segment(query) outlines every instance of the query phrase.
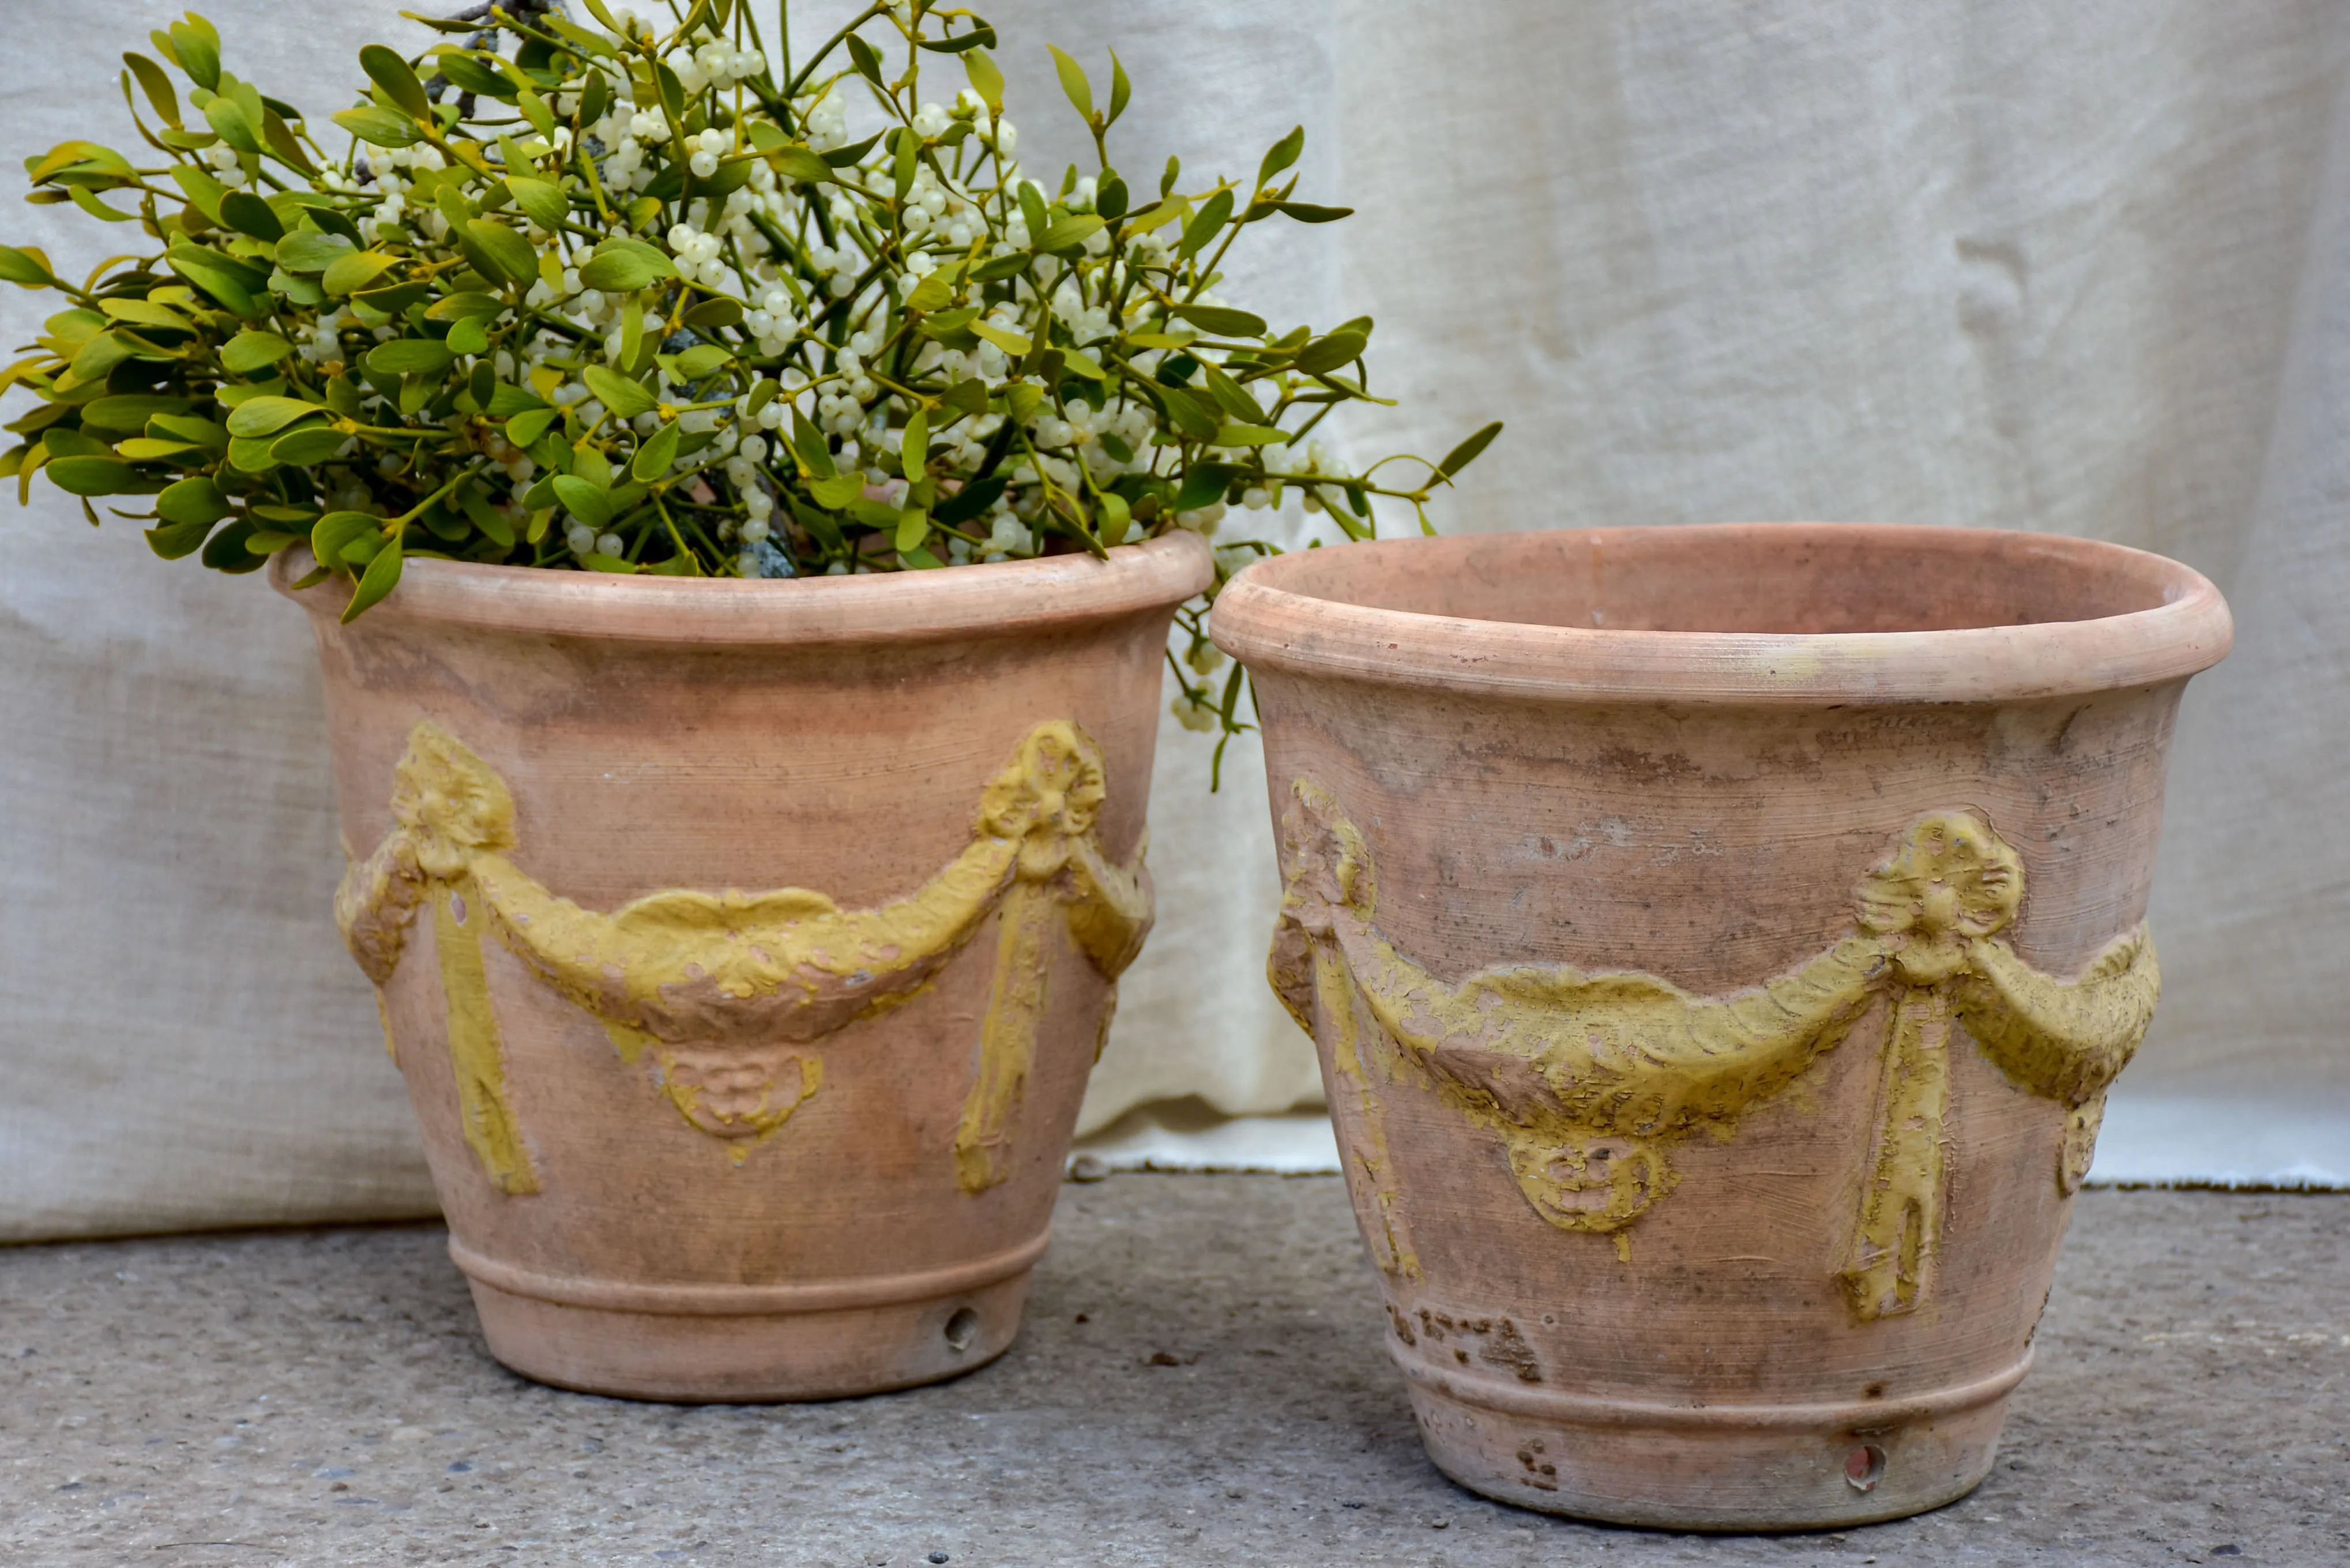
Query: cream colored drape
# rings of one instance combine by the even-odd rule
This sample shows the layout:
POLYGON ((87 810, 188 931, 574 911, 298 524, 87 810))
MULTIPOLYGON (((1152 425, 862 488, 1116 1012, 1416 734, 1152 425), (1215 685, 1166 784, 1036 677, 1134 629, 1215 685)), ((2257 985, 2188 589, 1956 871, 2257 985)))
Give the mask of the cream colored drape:
MULTIPOLYGON (((1780 517, 1920 520, 2090 534, 2173 554, 2216 577, 2238 610, 2239 651, 2187 700, 2155 911, 2168 985, 2154 1034, 2116 1095, 2100 1174, 2132 1179, 2350 1172, 2350 1066, 2334 1023, 2350 1006, 2350 846, 2329 810, 2350 746, 2350 121, 2344 118, 2350 11, 2328 0, 1709 4, 1706 0, 1489 0, 1446 5, 1345 0, 1021 0, 994 6, 1032 172, 1053 181, 1077 141, 1042 53, 1047 38, 1091 63, 1115 40, 1136 87, 1113 151, 1138 186, 1180 151, 1188 175, 1242 174, 1294 122, 1309 128, 1301 194, 1362 209, 1336 227, 1267 229, 1222 292, 1284 325, 1375 314, 1375 384, 1404 403, 1344 427, 1351 457, 1440 450, 1489 417, 1512 427, 1439 513, 1451 530, 1780 517)), ((91 532, 50 487, 0 522, 0 1239, 420 1212, 432 1201, 367 994, 325 915, 339 864, 307 632, 262 585, 154 561, 129 524, 91 532)), ((1134 971, 1086 1114, 1092 1128, 1142 1103, 1192 1098, 1223 1113, 1277 1111, 1317 1095, 1309 1052, 1261 978, 1275 891, 1257 755, 1236 744, 1210 797, 1206 746, 1170 726, 1154 789, 1160 928, 1134 971)), ((165 9, 128 0, 21 7, 0 77, 0 125, 18 153, 71 135, 121 136, 114 61, 165 9)), ((214 0, 231 65, 317 113, 337 106, 365 37, 413 37, 393 0, 214 0)), ((0 227, 88 266, 105 240, 29 207, 0 227)), ((30 336, 39 302, 4 291, 11 343, 30 336)))

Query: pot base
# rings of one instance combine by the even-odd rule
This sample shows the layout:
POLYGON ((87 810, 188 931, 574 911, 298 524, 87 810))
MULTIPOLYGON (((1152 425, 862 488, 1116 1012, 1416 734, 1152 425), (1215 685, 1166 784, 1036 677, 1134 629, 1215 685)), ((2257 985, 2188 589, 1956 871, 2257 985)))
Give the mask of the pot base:
POLYGON ((468 1280, 492 1355, 515 1372, 553 1386, 617 1397, 677 1403, 771 1403, 858 1397, 940 1381, 974 1370, 1003 1354, 1017 1334, 1032 1268, 1049 1239, 1041 1235, 1026 1244, 977 1262, 912 1274, 794 1285, 652 1285, 540 1275, 475 1253, 452 1238, 450 1251, 468 1280))
POLYGON ((2031 1356, 1995 1377, 1907 1399, 1849 1405, 1675 1407, 1590 1397, 1454 1375, 1399 1353, 1426 1450, 1442 1473, 1472 1490, 1512 1505, 1617 1524, 1696 1532, 1803 1531, 1880 1522, 1943 1507, 1973 1490, 1991 1470, 2010 1392, 2027 1371, 2031 1356))

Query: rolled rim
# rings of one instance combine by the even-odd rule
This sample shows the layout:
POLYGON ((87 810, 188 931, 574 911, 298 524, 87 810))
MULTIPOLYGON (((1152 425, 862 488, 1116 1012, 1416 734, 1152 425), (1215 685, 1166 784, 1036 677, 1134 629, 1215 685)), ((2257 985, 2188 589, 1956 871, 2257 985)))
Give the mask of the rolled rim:
MULTIPOLYGON (((634 576, 422 559, 406 562, 399 587, 355 625, 431 622, 483 630, 628 641, 699 644, 863 644, 1025 634, 1170 607, 1201 591, 1214 577, 1211 549, 1198 535, 1180 533, 1108 551, 1107 560, 1075 555, 933 570, 764 580, 634 576)), ((348 587, 331 582, 298 591, 291 585, 316 564, 298 545, 280 553, 270 564, 271 583, 314 615, 334 619, 348 601, 348 587)))
POLYGON ((1682 705, 1803 705, 2012 701, 2124 690, 2183 680, 2219 662, 2232 643, 2232 619, 2216 586, 2179 562, 2124 546, 2061 535, 1913 524, 1761 523, 1497 534, 1386 541, 1267 558, 1243 570, 1219 595, 1209 628, 1214 643, 1252 670, 1481 695, 1570 701, 1659 701, 1682 705), (1782 632, 1626 629, 1474 618, 1350 602, 1345 589, 1379 572, 1410 574, 1423 585, 1477 564, 1489 570, 1526 540, 1571 541, 1599 553, 1637 535, 1650 547, 1665 534, 1696 557, 1704 549, 1777 534, 1794 548, 1817 540, 1886 550, 1915 562, 1921 548, 1960 556, 1997 549, 2024 552, 2053 568, 2125 576, 2156 599, 2148 607, 2088 618, 1924 630, 1782 632))

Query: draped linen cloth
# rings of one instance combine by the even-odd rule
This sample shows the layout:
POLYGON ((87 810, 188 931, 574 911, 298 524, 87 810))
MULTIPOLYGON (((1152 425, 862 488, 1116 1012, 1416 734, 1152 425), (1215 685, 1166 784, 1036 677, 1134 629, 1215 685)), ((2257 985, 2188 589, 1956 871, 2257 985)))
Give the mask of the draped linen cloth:
MULTIPOLYGON (((1081 144, 1042 47, 1055 41, 1102 75, 1114 42, 1136 87, 1112 154, 1139 190, 1180 151, 1187 185, 1252 173, 1265 145, 1304 123, 1301 197, 1359 208, 1344 224, 1253 231, 1219 292, 1286 327, 1373 314, 1372 385, 1402 406, 1359 411, 1334 432, 1357 465, 1397 449, 1435 455, 1492 417, 1511 429, 1434 510, 1448 531, 1768 518, 1884 520, 2030 528, 2103 537, 2178 556, 2216 578, 2238 613, 2237 652, 2191 688, 2183 711, 2154 910, 2168 984, 2152 1035, 2115 1092, 2099 1175, 2139 1180, 2269 1174, 2349 1179, 2350 847, 2331 810, 2350 755, 2350 10, 2324 0, 2092 0, 1905 7, 1821 0, 1484 0, 1472 6, 1298 0, 1011 0, 993 5, 1028 171, 1053 186, 1081 144)), ((430 1213, 433 1198, 367 991, 327 918, 341 861, 307 630, 262 584, 154 560, 130 524, 90 533, 68 498, 38 481, 31 511, 0 520, 0 1240, 430 1213)), ((1311 1052, 1263 980, 1278 888, 1258 753, 1237 742, 1211 795, 1208 744, 1168 724, 1153 792, 1159 927, 1132 971, 1082 1127, 1276 1112, 1319 1099, 1311 1052)), ((27 8, 0 72, 0 125, 18 155, 78 135, 128 146, 116 62, 166 10, 132 0, 27 8)), ((346 102, 362 41, 429 42, 390 0, 212 0, 231 68, 322 118, 346 102)), ((111 249, 88 222, 24 207, 0 231, 84 269, 111 249)), ((27 341, 45 301, 4 289, 0 325, 27 341)), ((820 36, 847 6, 803 6, 795 31, 820 36)), ((1234 513, 1295 541, 1307 519, 1234 513)), ((1248 1165, 1244 1127, 1217 1146, 1248 1165)))

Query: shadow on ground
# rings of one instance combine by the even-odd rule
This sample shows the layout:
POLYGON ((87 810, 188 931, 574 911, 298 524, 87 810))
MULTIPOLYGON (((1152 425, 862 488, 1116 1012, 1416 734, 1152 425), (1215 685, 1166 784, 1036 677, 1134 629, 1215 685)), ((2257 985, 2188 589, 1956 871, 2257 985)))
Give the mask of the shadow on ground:
POLYGON ((1341 1187, 1330 1178, 1131 1176, 1063 1189, 1055 1249, 1038 1273, 1026 1328, 1004 1359, 960 1382, 872 1399, 786 1407, 651 1407, 561 1393, 523 1382, 488 1360, 437 1226, 316 1231, 68 1245, 0 1251, 0 1561, 35 1564, 699 1563, 951 1564, 1627 1564, 2350 1563, 2350 1197, 2092 1191, 2080 1199, 2032 1377, 2019 1393, 1998 1469, 1973 1498, 1922 1519, 1825 1536, 1710 1539, 1594 1528, 1490 1504, 1451 1485, 1422 1457, 1341 1187))

